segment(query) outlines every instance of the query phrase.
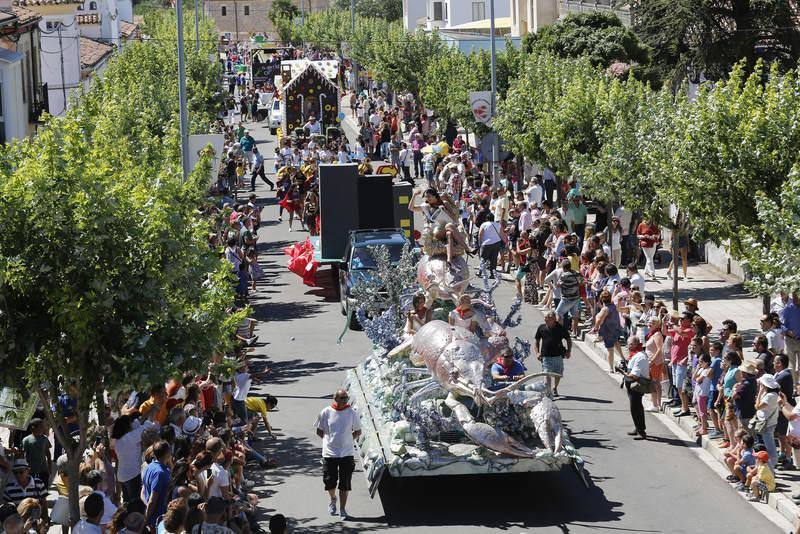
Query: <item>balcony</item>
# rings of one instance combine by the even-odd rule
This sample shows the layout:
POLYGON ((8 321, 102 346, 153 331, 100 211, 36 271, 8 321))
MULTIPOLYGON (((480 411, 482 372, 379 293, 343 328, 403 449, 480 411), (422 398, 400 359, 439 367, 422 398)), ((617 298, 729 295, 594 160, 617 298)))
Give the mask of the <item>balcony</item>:
POLYGON ((48 83, 42 83, 35 86, 33 93, 33 97, 29 106, 29 122, 34 123, 42 123, 42 116, 45 112, 49 112, 49 102, 48 83))

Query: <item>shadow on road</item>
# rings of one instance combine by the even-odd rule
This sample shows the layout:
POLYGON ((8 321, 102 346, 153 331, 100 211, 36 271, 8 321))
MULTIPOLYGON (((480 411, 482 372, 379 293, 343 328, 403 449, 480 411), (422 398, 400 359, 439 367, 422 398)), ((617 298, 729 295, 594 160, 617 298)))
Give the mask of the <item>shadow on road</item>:
POLYGON ((300 359, 295 359, 291 360, 270 362, 271 373, 268 380, 271 385, 276 385, 292 383, 319 373, 339 372, 346 371, 352 368, 351 366, 341 366, 334 362, 311 362, 300 359))
POLYGON ((570 469, 561 472, 449 477, 420 477, 416 479, 384 479, 380 488, 380 495, 389 526, 425 526, 464 525, 503 529, 557 526, 568 532, 567 525, 576 522, 596 524, 617 521, 624 515, 619 509, 623 503, 608 501, 600 488, 592 484, 588 489, 570 469))
POLYGON ((311 317, 316 315, 324 310, 324 306, 320 304, 305 302, 275 302, 272 301, 252 304, 253 314, 252 316, 259 321, 289 321, 311 317))

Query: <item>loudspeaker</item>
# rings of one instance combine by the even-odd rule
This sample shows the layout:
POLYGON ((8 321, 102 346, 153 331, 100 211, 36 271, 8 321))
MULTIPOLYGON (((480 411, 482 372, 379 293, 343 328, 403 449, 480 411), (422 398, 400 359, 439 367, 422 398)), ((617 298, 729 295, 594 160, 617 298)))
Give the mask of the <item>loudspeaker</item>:
POLYGON ((359 178, 356 164, 350 165, 319 165, 320 216, 320 237, 321 249, 320 254, 322 259, 342 259, 347 242, 349 230, 359 229, 359 178))
POLYGON ((358 229, 394 228, 395 224, 393 205, 392 177, 387 175, 371 175, 358 177, 358 229))
POLYGON ((394 227, 403 229, 406 236, 411 240, 414 229, 414 213, 407 208, 410 201, 413 190, 413 186, 407 183, 403 182, 392 186, 393 209, 394 219, 394 227))

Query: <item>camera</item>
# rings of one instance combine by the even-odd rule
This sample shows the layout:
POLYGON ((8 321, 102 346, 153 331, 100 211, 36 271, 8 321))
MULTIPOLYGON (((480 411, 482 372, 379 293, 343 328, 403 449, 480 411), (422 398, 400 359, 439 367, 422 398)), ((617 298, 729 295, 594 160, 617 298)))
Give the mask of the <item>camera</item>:
POLYGON ((622 374, 626 374, 628 373, 628 369, 627 362, 624 360, 620 360, 615 366, 614 368, 615 372, 621 373, 622 374))

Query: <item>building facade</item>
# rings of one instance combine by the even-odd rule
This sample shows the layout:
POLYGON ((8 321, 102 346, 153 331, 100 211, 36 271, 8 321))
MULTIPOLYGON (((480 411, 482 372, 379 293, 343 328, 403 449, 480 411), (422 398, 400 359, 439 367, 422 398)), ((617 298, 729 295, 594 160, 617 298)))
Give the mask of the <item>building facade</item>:
MULTIPOLYGON (((206 16, 212 18, 215 22, 220 35, 235 41, 247 41, 251 37, 257 34, 265 35, 268 40, 277 40, 278 36, 268 16, 272 5, 272 0, 205 0, 203 9, 206 16)), ((293 4, 303 13, 307 13, 319 11, 329 8, 332 0, 292 0, 293 4)))
MULTIPOLYGON (((40 35, 39 24, 41 17, 35 12, 19 7, 11 7, 0 10, 0 48, 20 55, 20 70, 10 66, 14 61, 14 56, 5 57, 3 65, 8 72, 4 77, 2 88, 4 93, 8 89, 19 98, 13 102, 15 108, 22 111, 21 115, 5 113, 2 118, 4 127, 0 128, 4 141, 34 133, 43 113, 49 111, 47 96, 47 85, 42 81, 40 50, 40 35), (19 91, 10 88, 17 85, 15 81, 6 81, 13 73, 21 78, 19 91), (18 122, 23 128, 10 122, 18 122)), ((7 104, 8 96, 3 95, 3 109, 10 110, 7 104)))

